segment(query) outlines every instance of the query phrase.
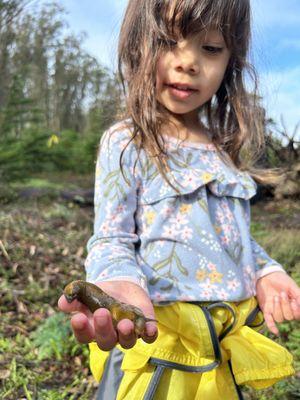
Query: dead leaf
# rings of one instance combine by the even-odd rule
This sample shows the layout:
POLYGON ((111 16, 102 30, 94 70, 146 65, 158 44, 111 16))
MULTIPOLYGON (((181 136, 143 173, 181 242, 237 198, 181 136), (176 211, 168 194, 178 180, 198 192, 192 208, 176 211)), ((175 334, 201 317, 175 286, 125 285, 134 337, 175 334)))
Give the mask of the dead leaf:
POLYGON ((0 370, 0 380, 2 380, 6 379, 10 376, 11 372, 11 371, 7 369, 2 369, 4 370, 0 370))
POLYGON ((30 256, 31 256, 35 255, 36 251, 36 246, 35 245, 31 245, 30 248, 30 256))
POLYGON ((63 256, 67 256, 69 253, 69 249, 67 246, 64 250, 63 248, 62 254, 63 256))

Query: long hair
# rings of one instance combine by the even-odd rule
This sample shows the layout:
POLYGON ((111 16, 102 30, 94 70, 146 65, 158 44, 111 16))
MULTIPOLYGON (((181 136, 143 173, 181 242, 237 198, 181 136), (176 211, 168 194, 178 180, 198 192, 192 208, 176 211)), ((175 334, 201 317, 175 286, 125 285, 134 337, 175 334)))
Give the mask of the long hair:
POLYGON ((160 127, 167 121, 171 122, 168 110, 161 107, 156 98, 156 68, 159 57, 179 35, 184 38, 191 34, 196 34, 206 29, 217 29, 221 31, 231 55, 223 80, 216 94, 199 109, 199 115, 205 122, 212 135, 212 140, 219 151, 224 150, 236 168, 249 172, 258 182, 265 183, 275 181, 275 173, 253 167, 264 148, 264 116, 259 103, 257 76, 254 67, 247 61, 251 36, 251 19, 250 0, 129 0, 121 28, 119 39, 118 56, 119 74, 126 100, 124 119, 128 120, 132 134, 132 140, 138 145, 139 153, 142 147, 152 158, 163 178, 174 188, 166 174, 168 167, 163 137, 160 133, 160 127), (253 83, 251 93, 246 90, 246 73, 253 83))

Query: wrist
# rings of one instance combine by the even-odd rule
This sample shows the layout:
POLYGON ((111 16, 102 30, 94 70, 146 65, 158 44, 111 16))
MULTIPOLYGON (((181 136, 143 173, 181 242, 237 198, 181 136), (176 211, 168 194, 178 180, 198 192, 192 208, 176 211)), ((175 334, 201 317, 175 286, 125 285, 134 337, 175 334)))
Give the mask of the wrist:
POLYGON ((262 269, 256 272, 256 281, 257 281, 262 278, 266 276, 276 272, 280 272, 286 274, 287 274, 285 270, 282 267, 278 265, 272 265, 274 266, 269 266, 262 269))

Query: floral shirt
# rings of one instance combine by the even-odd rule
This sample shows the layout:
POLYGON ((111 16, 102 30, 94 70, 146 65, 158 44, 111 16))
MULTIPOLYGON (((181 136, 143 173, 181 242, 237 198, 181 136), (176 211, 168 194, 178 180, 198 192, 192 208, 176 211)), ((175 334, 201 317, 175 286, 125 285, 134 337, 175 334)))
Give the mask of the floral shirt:
POLYGON ((124 178, 121 172, 119 161, 120 155, 131 137, 128 129, 116 129, 116 125, 102 135, 99 155, 97 161, 95 183, 95 210, 94 233, 87 243, 88 254, 85 264, 88 282, 95 282, 110 280, 124 280, 136 283, 145 289, 155 304, 173 301, 214 301, 218 300, 239 301, 255 295, 257 279, 266 274, 283 269, 278 263, 269 257, 250 235, 250 199, 256 192, 256 184, 248 174, 230 167, 220 155, 213 144, 183 142, 168 136, 164 136, 169 157, 167 177, 180 189, 180 195, 162 178, 155 165, 143 150, 138 154, 137 147, 132 141, 123 153, 124 178))

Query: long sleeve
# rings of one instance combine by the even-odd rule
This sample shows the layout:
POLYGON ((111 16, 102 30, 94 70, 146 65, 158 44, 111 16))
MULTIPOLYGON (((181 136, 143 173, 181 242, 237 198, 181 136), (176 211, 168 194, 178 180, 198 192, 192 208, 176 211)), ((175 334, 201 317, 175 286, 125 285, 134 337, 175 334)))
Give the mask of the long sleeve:
POLYGON ((281 265, 276 261, 270 257, 262 247, 251 237, 251 241, 253 256, 255 264, 256 276, 256 280, 270 273, 279 271, 281 272, 285 272, 285 271, 281 265))
MULTIPOLYGON (((251 246, 253 258, 255 266, 256 276, 256 280, 270 273, 279 271, 281 272, 285 272, 284 268, 276 261, 270 257, 264 249, 258 244, 254 238, 250 235, 251 246)), ((249 235, 250 233, 251 212, 250 205, 250 201, 248 200, 245 205, 246 205, 245 210, 245 216, 249 229, 249 235)))
POLYGON ((130 137, 127 131, 116 131, 112 133, 110 129, 104 133, 101 139, 99 152, 96 165, 94 205, 95 216, 94 225, 94 232, 87 244, 88 255, 85 264, 87 276, 87 281, 95 283, 100 281, 123 280, 133 282, 139 285, 147 291, 147 286, 145 277, 136 261, 135 248, 139 241, 135 225, 135 213, 137 205, 137 198, 138 182, 134 174, 135 148, 131 143, 125 151, 123 158, 124 174, 129 184, 124 179, 120 169, 119 162, 120 156, 130 137))

